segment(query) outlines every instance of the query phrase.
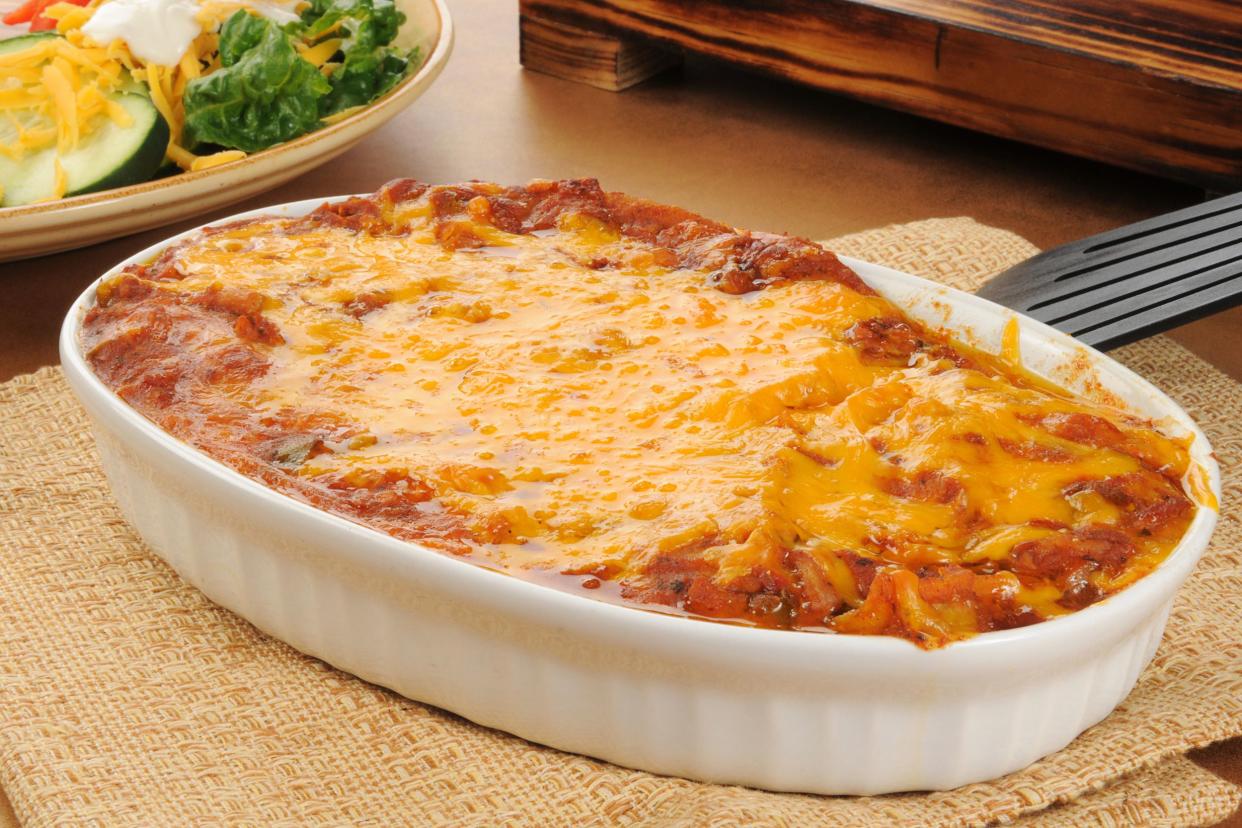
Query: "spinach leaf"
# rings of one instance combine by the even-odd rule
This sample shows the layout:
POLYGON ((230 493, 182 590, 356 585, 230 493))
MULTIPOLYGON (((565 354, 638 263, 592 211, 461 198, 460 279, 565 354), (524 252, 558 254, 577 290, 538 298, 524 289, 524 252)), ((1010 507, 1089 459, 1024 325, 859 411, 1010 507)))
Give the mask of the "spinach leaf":
POLYGON ((367 104, 385 93, 406 76, 415 64, 417 51, 406 51, 390 45, 405 17, 390 0, 312 0, 312 5, 303 13, 304 30, 302 34, 308 41, 314 41, 328 34, 342 37, 341 60, 330 65, 329 81, 333 89, 320 102, 320 114, 326 116, 353 106, 367 104))
MULTIPOLYGON (((389 44, 395 37, 400 25, 406 20, 404 14, 397 9, 392 0, 312 0, 312 4, 303 14, 303 21, 306 25, 303 36, 309 40, 314 40, 340 23, 342 29, 348 32, 356 47, 368 50, 389 44)), ((342 47, 348 52, 350 43, 342 47)))
POLYGON ((270 22, 261 17, 240 10, 229 17, 221 27, 218 47, 222 66, 227 67, 236 64, 243 54, 259 44, 270 22))
POLYGON ((410 70, 412 62, 409 56, 400 50, 391 47, 358 57, 347 57, 341 66, 337 67, 329 78, 332 88, 331 92, 321 100, 321 113, 325 116, 354 106, 366 104, 381 96, 404 78, 410 70))
POLYGON ((298 54, 289 35, 269 21, 238 10, 222 27, 220 41, 221 69, 188 83, 184 95, 186 137, 193 143, 207 143, 254 152, 302 135, 316 128, 320 122, 320 101, 332 88, 318 69, 298 54))

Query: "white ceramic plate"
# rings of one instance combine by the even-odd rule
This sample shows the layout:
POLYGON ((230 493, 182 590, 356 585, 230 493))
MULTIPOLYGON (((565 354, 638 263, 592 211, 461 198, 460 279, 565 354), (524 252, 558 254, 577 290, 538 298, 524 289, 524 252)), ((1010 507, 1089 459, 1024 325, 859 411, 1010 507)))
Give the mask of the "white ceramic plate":
POLYGON ((278 186, 336 157, 390 120, 421 95, 442 70, 450 54, 453 40, 452 22, 443 0, 394 0, 407 17, 394 42, 406 48, 419 46, 425 59, 419 69, 381 99, 338 122, 307 135, 228 164, 196 172, 186 172, 162 179, 36 205, 0 208, 0 262, 24 258, 84 246, 166 224, 233 203, 278 186))
MULTIPOLYGON (((950 788, 1012 772, 1060 748, 1105 716, 1126 696, 1157 648, 1174 594, 1204 551, 1216 521, 1215 511, 1200 507, 1185 537, 1156 571, 1115 596, 1071 615, 1028 627, 984 634, 930 653, 896 638, 791 632, 713 623, 609 604, 490 571, 317 510, 249 479, 167 434, 122 401, 91 372, 81 352, 78 327, 94 300, 94 285, 81 296, 65 320, 59 345, 67 378, 91 418, 104 468, 121 509, 148 544, 205 595, 308 654, 413 698, 544 744, 659 773, 780 790, 847 795, 950 788)), ((1090 396, 1102 387, 1173 434, 1194 435, 1191 453, 1219 498, 1219 472, 1205 437, 1176 403, 1127 368, 1038 322, 1022 319, 1020 342, 1026 367, 1090 396)), ((981 348, 995 351, 1012 312, 985 300, 882 267, 846 259, 865 280, 913 316, 936 326, 950 326, 981 348)), ((322 202, 314 199, 246 214, 304 215, 322 202)), ((105 274, 152 258, 182 235, 140 253, 105 274)))

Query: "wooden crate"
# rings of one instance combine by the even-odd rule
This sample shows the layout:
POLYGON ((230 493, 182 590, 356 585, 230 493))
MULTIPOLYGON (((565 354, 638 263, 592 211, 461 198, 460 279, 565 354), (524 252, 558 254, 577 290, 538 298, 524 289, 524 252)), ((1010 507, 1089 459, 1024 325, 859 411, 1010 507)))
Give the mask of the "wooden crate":
POLYGON ((676 63, 682 49, 715 56, 820 88, 962 126, 1224 191, 1242 188, 1242 0, 715 0, 520 0, 522 64, 528 68, 614 90, 624 89, 676 63))

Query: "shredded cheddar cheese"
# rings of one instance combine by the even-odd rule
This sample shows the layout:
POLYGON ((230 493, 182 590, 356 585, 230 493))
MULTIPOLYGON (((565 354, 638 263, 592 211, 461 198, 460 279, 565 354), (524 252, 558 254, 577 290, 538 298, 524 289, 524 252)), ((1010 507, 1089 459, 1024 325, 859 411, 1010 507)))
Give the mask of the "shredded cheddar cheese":
POLYGON ((322 67, 340 48, 343 41, 341 38, 329 38, 309 47, 300 48, 300 53, 303 58, 317 67, 322 67))
POLYGON ((239 150, 223 150, 209 155, 196 157, 190 164, 190 170, 196 171, 210 168, 242 159, 247 154, 239 150))
POLYGON ((1016 366, 1021 366, 1020 333, 1021 335, 1019 319, 1015 316, 1007 321, 1003 329, 1000 356, 1007 363, 1016 366))
POLYGON ((58 148, 62 153, 77 145, 80 135, 78 115, 77 95, 69 79, 56 63, 44 65, 42 75, 44 87, 50 94, 58 129, 58 148))
POLYGON ((58 159, 54 161, 55 178, 54 197, 58 199, 63 197, 67 189, 67 176, 62 163, 58 159))
POLYGON ((10 158, 19 159, 28 153, 54 146, 62 154, 72 150, 103 123, 110 121, 123 125, 129 121, 129 115, 106 96, 119 89, 122 82, 122 66, 103 50, 85 47, 67 39, 54 38, 37 42, 29 48, 0 55, 0 111, 17 129, 16 141, 0 145, 0 151, 10 158))

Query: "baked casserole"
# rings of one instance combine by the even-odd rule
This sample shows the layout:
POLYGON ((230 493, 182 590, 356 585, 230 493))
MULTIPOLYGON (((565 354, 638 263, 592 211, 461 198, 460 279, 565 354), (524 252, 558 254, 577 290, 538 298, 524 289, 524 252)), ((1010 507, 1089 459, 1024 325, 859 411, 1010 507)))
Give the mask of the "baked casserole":
POLYGON ((96 374, 129 404, 175 436, 269 487, 365 525, 512 574, 621 603, 767 627, 902 636, 928 648, 990 630, 1022 626, 1083 609, 1151 572, 1180 540, 1206 490, 1185 444, 1116 406, 1075 396, 1023 371, 1014 354, 988 355, 910 320, 828 251, 802 239, 736 230, 679 209, 603 192, 594 181, 537 182, 511 189, 483 183, 436 187, 401 179, 371 196, 330 204, 300 218, 258 217, 208 229, 101 283, 81 329, 87 357, 96 374))

